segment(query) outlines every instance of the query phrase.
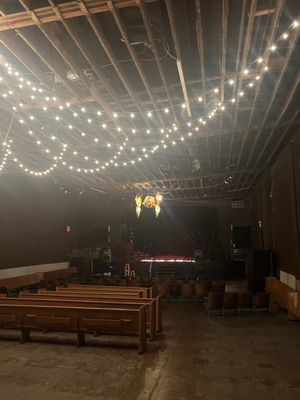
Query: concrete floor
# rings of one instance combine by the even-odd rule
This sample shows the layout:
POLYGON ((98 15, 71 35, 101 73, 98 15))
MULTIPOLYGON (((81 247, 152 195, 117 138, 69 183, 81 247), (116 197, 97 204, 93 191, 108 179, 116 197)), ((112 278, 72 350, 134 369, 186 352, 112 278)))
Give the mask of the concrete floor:
MULTIPOLYGON (((188 400, 193 399, 250 400, 296 400, 300 400, 300 323, 287 321, 286 313, 271 315, 219 317, 207 317, 203 305, 190 303, 170 303, 163 306, 164 330, 157 342, 150 343, 148 350, 144 355, 138 355, 136 349, 88 346, 78 348, 70 344, 48 343, 29 343, 22 345, 12 341, 0 340, 0 400, 7 400, 134 400, 188 400)), ((49 334, 58 339, 59 334, 49 334)))

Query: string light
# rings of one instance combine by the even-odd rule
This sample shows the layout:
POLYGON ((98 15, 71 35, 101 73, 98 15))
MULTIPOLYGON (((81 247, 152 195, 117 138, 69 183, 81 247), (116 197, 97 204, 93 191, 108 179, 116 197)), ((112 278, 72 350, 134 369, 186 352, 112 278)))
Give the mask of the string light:
MULTIPOLYGON (((280 39, 287 39, 289 36, 287 32, 286 32, 281 35, 280 39)), ((35 92, 38 91, 39 93, 43 92, 41 88, 36 88, 35 86, 31 89, 35 92)), ((229 81, 225 82, 225 84, 233 85, 234 83, 234 79, 230 79, 229 81)), ((292 25, 293 28, 295 28, 299 26, 299 25, 298 21, 294 21, 292 25)), ((214 111, 211 111, 208 117, 211 118, 215 115, 216 110, 212 110, 214 111)), ((277 47, 274 43, 270 48, 271 51, 275 51, 277 47)), ((259 57, 256 61, 258 63, 262 63, 263 61, 263 57, 259 57)), ((253 87, 253 81, 252 81, 246 85, 245 90, 246 88, 247 87, 253 87)), ((252 79, 257 80, 261 79, 261 75, 257 75, 252 79)), ((204 125, 206 124, 206 120, 202 118, 202 121, 200 118, 199 121, 200 122, 204 125)), ((246 75, 249 73, 249 69, 247 68, 242 72, 246 75)), ((221 111, 225 110, 225 106, 223 105, 219 105, 221 111)), ((215 93, 219 93, 219 88, 212 89, 215 93)), ((148 111, 147 114, 148 117, 152 116, 152 112, 148 111)), ((243 96, 244 95, 244 91, 239 92, 239 96, 243 96)), ((25 123, 24 118, 20 119, 20 123, 25 123)), ((80 111, 85 112, 85 107, 82 107, 80 111)), ((176 133, 177 129, 177 126, 174 126, 173 129, 176 133)), ((90 117, 87 122, 92 123, 92 119, 90 117), (91 122, 88 121, 91 120, 91 122)), ((26 85, 31 86, 30 80, 29 82, 28 80, 26 85)), ((56 101, 56 97, 52 97, 52 101, 56 101)), ((167 113, 169 112, 168 109, 164 109, 164 112, 167 113)), ((130 117, 134 117, 134 113, 130 113, 130 117)), ((233 98, 229 101, 234 102, 235 102, 235 98, 233 98)), ((183 103, 181 107, 185 109, 185 104, 183 103)), ((58 107, 61 111, 63 108, 62 106, 58 106, 58 107)), ((80 135, 84 136, 86 135, 83 131, 80 135)), ((19 108, 23 107, 20 102, 19 104, 19 108)), ((17 70, 14 74, 14 75, 18 76, 17 70)), ((147 133, 148 135, 151 131, 147 129, 147 133)), ((70 107, 70 103, 66 103, 67 108, 69 105, 70 107)), ((13 70, 12 69, 9 65, 9 71, 13 70)), ((181 136, 180 140, 185 139, 183 138, 185 137, 181 136)), ((112 114, 115 116, 115 115, 120 116, 116 113, 112 114)), ((23 79, 23 77, 20 77, 19 80, 23 79)), ((46 109, 42 108, 45 111, 47 111, 47 107, 46 109)), ((268 70, 268 67, 266 66, 267 68, 263 70, 268 70)), ((188 132, 189 137, 191 132, 188 132)), ((176 140, 171 141, 176 143, 176 140)), ((200 101, 199 98, 198 96, 197 100, 200 101)), ((58 116, 56 116, 57 121, 58 120, 60 119, 57 119, 58 116)), ((156 113, 159 110, 155 110, 156 113)), ((32 120, 31 116, 29 119, 32 120)), ((193 128, 196 130, 197 127, 193 128)), ((95 139, 94 137, 94 141, 97 142, 95 139)), ((120 129, 117 130, 120 132, 120 129)), ((93 170, 92 174, 95 171, 93 170)), ((105 168, 100 167, 103 169, 105 168)), ((43 127, 40 128, 43 129, 43 127)), ((98 111, 97 114, 98 116, 98 111)), ((127 137, 126 140, 128 139, 127 137)), ((154 149, 153 152, 155 151, 154 149)), ((114 163, 117 164, 119 163, 114 163)), ((91 173, 91 168, 90 171, 91 173)))

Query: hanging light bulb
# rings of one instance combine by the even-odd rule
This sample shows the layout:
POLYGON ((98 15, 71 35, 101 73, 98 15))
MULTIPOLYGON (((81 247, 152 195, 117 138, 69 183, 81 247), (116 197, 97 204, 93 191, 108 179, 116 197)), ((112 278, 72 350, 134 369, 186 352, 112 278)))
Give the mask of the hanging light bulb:
POLYGON ((156 204, 155 207, 155 215, 157 219, 160 213, 161 209, 159 204, 156 204))

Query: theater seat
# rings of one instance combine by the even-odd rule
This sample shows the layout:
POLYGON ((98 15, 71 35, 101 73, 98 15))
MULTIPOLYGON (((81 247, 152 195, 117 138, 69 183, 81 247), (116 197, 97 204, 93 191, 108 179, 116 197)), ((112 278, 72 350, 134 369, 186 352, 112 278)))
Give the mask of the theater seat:
POLYGON ((222 311, 223 295, 222 293, 218 293, 210 292, 208 296, 207 303, 206 303, 208 315, 212 315, 210 314, 217 315, 222 315, 222 311))
POLYGON ((234 292, 226 292, 224 293, 223 302, 223 314, 237 314, 238 297, 238 293, 234 292))

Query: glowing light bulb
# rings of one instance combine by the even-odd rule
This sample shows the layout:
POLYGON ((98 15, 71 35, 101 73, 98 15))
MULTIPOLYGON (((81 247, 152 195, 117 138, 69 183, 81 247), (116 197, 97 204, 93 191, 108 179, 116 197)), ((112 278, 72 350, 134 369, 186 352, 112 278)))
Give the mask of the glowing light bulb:
POLYGON ((200 95, 198 98, 198 102, 202 102, 203 100, 203 99, 200 95))
POLYGON ((147 115, 149 118, 152 117, 152 112, 149 111, 147 114, 147 115))
POLYGON ((182 103, 181 106, 181 108, 185 109, 186 107, 185 103, 182 103))
POLYGON ((118 118, 118 114, 117 113, 113 113, 113 117, 116 118, 118 118))
POLYGON ((299 27, 299 23, 296 19, 293 23, 293 27, 295 28, 299 27))
POLYGON ((82 111, 84 113, 86 110, 83 106, 81 109, 81 113, 82 111))
POLYGON ((134 113, 130 113, 130 117, 133 118, 135 117, 135 114, 134 113))
POLYGON ((286 33, 284 33, 282 36, 283 39, 286 39, 290 36, 286 33))
POLYGON ((66 102, 66 107, 70 107, 70 103, 68 102, 66 102))
POLYGON ((164 111, 167 115, 169 113, 169 109, 167 108, 165 108, 164 111))
POLYGON ((102 115, 101 111, 97 111, 97 115, 100 116, 102 115))
POLYGON ((250 72, 248 71, 250 70, 246 69, 242 72, 246 75, 250 72))
POLYGON ((229 85, 233 85, 234 84, 234 80, 232 79, 229 80, 229 85))
POLYGON ((275 51, 277 47, 277 46, 273 44, 270 48, 271 51, 275 51))
POLYGON ((215 93, 218 93, 219 91, 218 87, 217 89, 216 87, 214 90, 215 93))

